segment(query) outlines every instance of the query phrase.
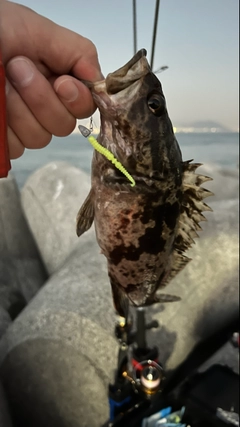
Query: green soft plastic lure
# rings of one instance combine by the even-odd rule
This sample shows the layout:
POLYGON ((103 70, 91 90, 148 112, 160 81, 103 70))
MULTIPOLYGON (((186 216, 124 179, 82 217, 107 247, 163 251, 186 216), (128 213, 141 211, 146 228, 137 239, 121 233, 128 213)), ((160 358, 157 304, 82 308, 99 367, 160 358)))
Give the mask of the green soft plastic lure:
POLYGON ((108 149, 104 147, 91 135, 91 131, 85 127, 81 125, 78 126, 78 127, 82 135, 87 138, 90 143, 94 148, 97 151, 104 156, 110 161, 111 161, 113 165, 125 175, 127 179, 131 182, 131 186, 133 187, 137 184, 133 178, 127 171, 124 167, 114 156, 108 149))

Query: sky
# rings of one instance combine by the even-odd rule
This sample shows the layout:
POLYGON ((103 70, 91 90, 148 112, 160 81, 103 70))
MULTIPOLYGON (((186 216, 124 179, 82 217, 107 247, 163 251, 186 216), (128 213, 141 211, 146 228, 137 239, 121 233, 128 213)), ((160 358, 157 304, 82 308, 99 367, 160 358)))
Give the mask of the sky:
MULTIPOLYGON (((215 121, 219 123, 233 131, 239 131, 238 110, 239 88, 239 0, 161 0, 160 5, 154 64, 154 69, 166 65, 170 68, 158 75, 163 87, 171 120, 176 127, 188 125, 198 121, 215 121)), ((23 0, 18 1, 59 24, 68 28, 92 40, 97 48, 101 66, 104 76, 125 64, 133 55, 133 27, 132 0, 58 0, 54 1, 44 0, 23 0)), ((155 0, 137 0, 137 48, 147 48, 149 62, 151 53, 154 13, 155 9, 155 0)))

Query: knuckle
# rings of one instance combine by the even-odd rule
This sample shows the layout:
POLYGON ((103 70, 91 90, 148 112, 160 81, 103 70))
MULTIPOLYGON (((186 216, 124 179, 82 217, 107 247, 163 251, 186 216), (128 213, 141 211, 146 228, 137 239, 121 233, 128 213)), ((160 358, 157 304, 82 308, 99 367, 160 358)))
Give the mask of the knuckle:
POLYGON ((88 43, 88 51, 90 56, 96 56, 96 57, 98 56, 97 49, 95 45, 91 40, 87 39, 86 38, 86 42, 88 43))

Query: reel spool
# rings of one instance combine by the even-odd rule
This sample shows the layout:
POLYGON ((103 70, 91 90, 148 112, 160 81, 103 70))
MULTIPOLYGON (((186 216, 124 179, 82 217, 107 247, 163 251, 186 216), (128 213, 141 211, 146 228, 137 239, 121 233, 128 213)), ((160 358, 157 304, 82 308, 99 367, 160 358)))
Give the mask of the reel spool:
POLYGON ((154 361, 150 360, 146 360, 138 364, 133 372, 133 377, 136 388, 149 397, 156 394, 160 390, 163 377, 163 370, 159 364, 154 361))

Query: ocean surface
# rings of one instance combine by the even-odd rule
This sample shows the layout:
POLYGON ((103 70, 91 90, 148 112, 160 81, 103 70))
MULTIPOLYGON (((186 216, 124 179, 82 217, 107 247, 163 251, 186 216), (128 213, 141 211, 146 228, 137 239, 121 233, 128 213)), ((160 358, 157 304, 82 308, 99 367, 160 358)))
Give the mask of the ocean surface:
MULTIPOLYGON (((21 189, 29 176, 37 169, 52 161, 66 161, 83 170, 88 173, 90 173, 92 153, 93 149, 87 140, 79 134, 71 134, 70 136, 62 138, 54 137, 51 142, 46 148, 39 150, 25 150, 24 155, 20 158, 12 161, 12 171, 16 178, 18 184, 21 189)), ((214 169, 218 168, 223 169, 237 169, 239 165, 239 133, 213 133, 209 134, 203 133, 196 133, 188 134, 180 133, 175 135, 180 146, 184 160, 194 159, 195 162, 206 164, 214 169)))

